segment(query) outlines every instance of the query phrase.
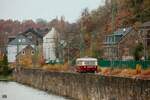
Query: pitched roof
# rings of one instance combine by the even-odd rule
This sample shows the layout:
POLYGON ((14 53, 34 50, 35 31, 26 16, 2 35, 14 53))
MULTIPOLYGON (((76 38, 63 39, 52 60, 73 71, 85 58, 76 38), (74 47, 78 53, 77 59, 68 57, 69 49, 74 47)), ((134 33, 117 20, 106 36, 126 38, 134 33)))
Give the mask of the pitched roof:
POLYGON ((48 37, 46 36, 53 38, 55 34, 57 34, 58 33, 56 29, 53 27, 52 27, 50 31, 46 34, 45 35, 43 38, 48 37))
POLYGON ((109 38, 105 40, 106 45, 107 44, 110 44, 119 43, 124 37, 125 36, 133 29, 132 27, 129 27, 125 28, 121 28, 116 31, 111 35, 108 35, 105 37, 109 38))
POLYGON ((26 49, 36 50, 30 45, 27 46, 19 52, 16 56, 17 56, 23 51, 26 49))
POLYGON ((58 30, 57 31, 55 27, 52 27, 49 31, 48 30, 46 34, 43 34, 43 38, 44 37, 50 34, 53 35, 51 34, 59 33, 58 30))
POLYGON ((113 35, 120 35, 125 36, 128 32, 132 30, 132 27, 128 27, 126 28, 121 28, 114 32, 113 35))
POLYGON ((28 45, 33 44, 29 39, 22 35, 18 35, 17 37, 16 35, 16 38, 7 44, 10 45, 19 45, 17 44, 22 45, 28 45))
POLYGON ((22 33, 20 34, 24 35, 30 32, 34 34, 40 38, 43 38, 43 33, 41 32, 39 32, 32 28, 29 28, 29 29, 22 33))

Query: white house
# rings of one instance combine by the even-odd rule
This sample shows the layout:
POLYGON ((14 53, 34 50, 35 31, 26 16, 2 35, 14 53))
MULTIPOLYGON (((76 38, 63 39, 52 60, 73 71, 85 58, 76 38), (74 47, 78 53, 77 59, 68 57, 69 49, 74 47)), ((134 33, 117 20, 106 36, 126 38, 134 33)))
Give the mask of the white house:
POLYGON ((10 63, 16 62, 16 57, 17 53, 18 53, 27 46, 30 45, 33 47, 34 47, 34 45, 29 39, 22 35, 18 35, 17 37, 16 35, 16 38, 8 43, 7 47, 7 51, 8 61, 10 63))
POLYGON ((52 60, 56 60, 55 46, 55 35, 56 37, 58 32, 54 29, 56 28, 52 28, 43 38, 43 54, 44 58, 46 61, 47 62, 51 61, 52 60))

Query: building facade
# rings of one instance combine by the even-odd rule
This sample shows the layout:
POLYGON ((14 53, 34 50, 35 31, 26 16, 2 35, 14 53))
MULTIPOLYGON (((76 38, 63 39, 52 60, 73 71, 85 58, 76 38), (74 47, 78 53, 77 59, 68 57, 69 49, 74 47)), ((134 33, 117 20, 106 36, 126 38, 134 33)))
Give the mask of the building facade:
POLYGON ((139 42, 139 37, 138 32, 137 32, 132 28, 130 27, 126 27, 128 28, 123 28, 119 29, 116 31, 111 35, 109 35, 105 36, 105 39, 103 45, 103 57, 104 59, 113 60, 130 60, 134 59, 133 55, 133 51, 136 46, 137 46, 140 41, 139 42))
POLYGON ((18 35, 17 37, 16 35, 16 38, 10 42, 8 43, 7 47, 7 51, 8 61, 9 63, 13 63, 16 62, 16 55, 27 46, 30 45, 33 47, 35 47, 34 43, 32 43, 29 39, 22 35, 18 35))
POLYGON ((30 45, 27 46, 19 52, 16 56, 16 60, 18 65, 21 66, 29 67, 33 67, 33 64, 34 66, 36 62, 35 61, 35 52, 36 52, 35 48, 34 48, 30 45))
POLYGON ((56 52, 55 47, 56 47, 55 44, 55 39, 58 33, 55 29, 56 28, 52 28, 43 38, 43 56, 46 62, 47 62, 51 61, 56 60, 56 53, 55 50, 56 52))
POLYGON ((139 31, 141 38, 142 41, 144 46, 144 56, 146 60, 149 59, 150 59, 150 21, 143 23, 140 27, 139 31))

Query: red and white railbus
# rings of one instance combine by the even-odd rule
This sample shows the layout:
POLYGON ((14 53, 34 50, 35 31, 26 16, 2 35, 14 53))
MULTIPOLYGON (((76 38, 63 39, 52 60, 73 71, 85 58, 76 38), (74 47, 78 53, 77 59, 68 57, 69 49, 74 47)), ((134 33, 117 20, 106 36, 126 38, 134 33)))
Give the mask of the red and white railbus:
POLYGON ((98 60, 96 58, 84 57, 85 58, 80 58, 76 59, 76 71, 79 72, 97 72, 98 60))

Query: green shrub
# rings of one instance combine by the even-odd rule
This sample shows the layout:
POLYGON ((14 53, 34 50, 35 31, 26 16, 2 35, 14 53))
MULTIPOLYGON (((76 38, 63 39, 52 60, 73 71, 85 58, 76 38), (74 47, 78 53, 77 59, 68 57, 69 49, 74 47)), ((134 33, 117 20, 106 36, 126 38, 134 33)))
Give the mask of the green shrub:
POLYGON ((134 50, 133 54, 134 56, 135 61, 136 60, 140 60, 142 56, 143 52, 143 50, 144 48, 142 43, 139 43, 134 50))
POLYGON ((2 76, 3 75, 9 75, 11 72, 10 67, 9 69, 8 62, 7 55, 5 54, 2 61, 1 62, 0 68, 2 76))

